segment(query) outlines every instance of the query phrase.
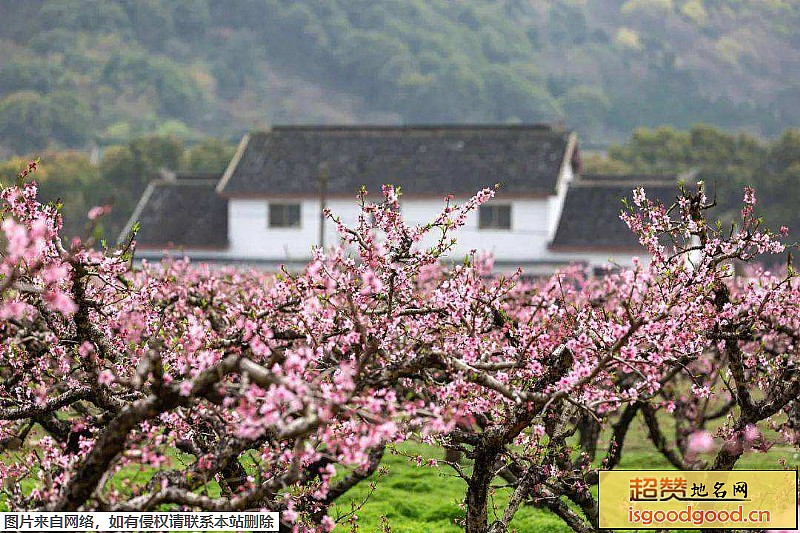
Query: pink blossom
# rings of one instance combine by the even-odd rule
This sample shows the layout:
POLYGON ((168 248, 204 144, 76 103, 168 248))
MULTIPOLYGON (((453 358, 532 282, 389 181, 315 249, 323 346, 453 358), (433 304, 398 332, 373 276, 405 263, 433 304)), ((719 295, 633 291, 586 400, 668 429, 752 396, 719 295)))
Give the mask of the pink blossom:
POLYGON ((361 276, 362 286, 360 292, 365 295, 374 294, 380 292, 383 288, 383 283, 379 277, 375 273, 372 269, 366 269, 361 276))
POLYGON ((78 352, 81 358, 87 359, 90 355, 94 353, 94 347, 91 342, 85 341, 78 347, 78 352))
POLYGON ((46 284, 54 284, 67 279, 68 273, 69 273, 68 266, 64 264, 53 264, 41 270, 40 275, 46 284))
POLYGON ((396 204, 399 198, 398 191, 395 187, 389 185, 385 185, 382 187, 382 191, 387 202, 391 204, 396 204))
MULTIPOLYGON (((575 432, 579 413, 590 413, 612 424, 629 408, 648 401, 680 427, 701 427, 709 413, 726 404, 737 384, 765 392, 782 390, 788 363, 796 363, 800 283, 762 267, 743 277, 732 276, 733 257, 743 262, 784 249, 772 233, 759 230, 749 197, 740 232, 723 232, 691 215, 691 202, 684 194, 676 210, 634 192, 635 207, 620 215, 650 254, 632 266, 596 275, 579 265, 533 280, 518 272, 499 277, 491 269, 491 258, 475 254, 467 261, 452 263, 454 238, 495 191, 488 187, 459 205, 447 200, 440 213, 427 223, 408 224, 397 207, 399 190, 386 186, 383 202, 372 204, 361 194, 364 211, 352 228, 328 211, 345 244, 315 250, 308 268, 274 273, 213 267, 175 258, 134 268, 118 252, 93 250, 79 240, 67 245, 59 240, 60 214, 37 201, 35 185, 0 192, 8 223, 2 226, 19 253, 0 256, 0 315, 14 317, 0 326, 0 366, 15 379, 0 381, 0 396, 14 415, 0 422, 2 442, 33 420, 14 414, 50 410, 79 434, 78 450, 57 432, 41 440, 33 457, 29 452, 0 465, 5 505, 22 510, 58 503, 79 476, 90 476, 106 510, 142 504, 141 494, 228 477, 221 469, 231 436, 247 440, 248 470, 232 493, 281 510, 297 531, 320 532, 332 527, 326 502, 336 473, 371 468, 373 455, 388 444, 413 441, 435 446, 452 443, 456 434, 469 444, 506 431, 508 446, 487 467, 507 461, 529 468, 564 499, 558 479, 587 494, 589 460, 574 462, 548 435, 575 432), (149 407, 124 436, 125 450, 101 472, 84 471, 85 454, 108 442, 109 423, 136 402, 149 407), (171 469, 148 487, 129 478, 114 486, 124 468, 171 469), (177 447, 192 452, 197 462, 173 469, 165 450, 177 447), (254 492, 259 479, 282 486, 268 502, 254 492), (727 362, 740 351, 745 378, 736 377, 727 362), (709 231, 705 245, 697 246, 691 233, 709 231), (727 340, 743 332, 733 355, 727 340), (17 490, 22 479, 33 486, 30 492, 17 490), (691 262, 680 256, 691 246, 691 262)), ((748 438, 752 447, 767 448, 754 425, 737 434, 739 408, 717 434, 726 450, 737 451, 748 438)), ((687 463, 714 447, 714 437, 704 429, 688 436, 687 463)), ((791 436, 785 403, 759 423, 791 436)), ((423 467, 437 462, 422 453, 412 460, 423 467)), ((79 504, 89 509, 98 504, 89 495, 79 504)), ((706 201, 699 190, 692 201, 706 201)))
POLYGON ((761 433, 756 426, 752 424, 748 424, 745 429, 743 434, 745 442, 752 443, 758 439, 761 435, 761 433))
POLYGON ((188 380, 181 382, 179 386, 179 391, 182 396, 189 396, 191 393, 193 386, 192 382, 188 380))
POLYGON ((700 398, 709 398, 711 395, 711 388, 707 385, 702 385, 692 384, 692 393, 700 398))
POLYGON ((687 446, 690 451, 696 453, 704 453, 713 449, 714 445, 714 439, 708 431, 703 430, 697 431, 689 435, 687 443, 687 446))
POLYGON ((69 296, 63 292, 58 290, 52 290, 45 293, 44 299, 53 310, 61 313, 66 316, 70 316, 76 312, 78 308, 74 301, 69 296))
POLYGON ((8 249, 8 255, 13 258, 18 258, 24 255, 30 241, 27 230, 22 225, 18 224, 9 218, 2 221, 2 229, 6 237, 8 249))
POLYGON ((743 202, 748 205, 752 206, 756 204, 757 202, 754 189, 750 187, 744 187, 744 193, 743 202))
POLYGON ((93 221, 107 214, 111 211, 111 206, 106 205, 104 206, 95 206, 90 209, 88 213, 88 218, 93 221))
POLYGON ((326 531, 332 531, 335 527, 336 523, 335 522, 331 517, 326 515, 322 519, 322 526, 325 532, 326 531))
POLYGON ((98 382, 102 385, 107 386, 111 385, 114 381, 114 376, 112 371, 105 369, 99 373, 98 378, 98 382))

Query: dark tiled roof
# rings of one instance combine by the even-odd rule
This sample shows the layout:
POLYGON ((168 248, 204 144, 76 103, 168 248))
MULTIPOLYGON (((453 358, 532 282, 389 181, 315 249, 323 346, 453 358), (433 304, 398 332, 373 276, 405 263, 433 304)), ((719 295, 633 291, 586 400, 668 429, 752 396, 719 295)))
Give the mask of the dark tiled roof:
POLYGON ((327 175, 328 194, 353 195, 364 185, 371 192, 379 192, 381 184, 390 183, 401 186, 406 193, 423 195, 472 194, 481 188, 501 183, 504 192, 523 194, 546 195, 553 193, 564 157, 569 157, 570 132, 543 126, 503 126, 338 126, 334 127, 314 126, 275 127, 268 132, 253 133, 223 178, 219 191, 226 195, 317 195, 319 190, 319 175, 327 175))
POLYGON ((672 174, 665 175, 635 174, 581 174, 578 178, 581 183, 609 183, 613 182, 630 183, 632 188, 649 183, 659 183, 664 184, 669 183, 676 185, 679 178, 682 177, 672 174))
POLYGON ((571 183, 567 193, 556 233, 551 245, 554 250, 563 249, 588 250, 593 249, 635 249, 641 247, 637 238, 620 218, 619 214, 623 209, 622 198, 628 198, 630 205, 634 188, 644 187, 648 198, 660 201, 666 205, 673 203, 677 194, 677 178, 662 176, 607 176, 582 176, 571 183))
POLYGON ((154 181, 149 184, 121 237, 123 239, 134 222, 138 221, 141 225, 135 239, 140 247, 173 247, 221 248, 227 246, 228 212, 227 200, 219 196, 215 189, 218 178, 195 178, 182 175, 175 179, 154 181))

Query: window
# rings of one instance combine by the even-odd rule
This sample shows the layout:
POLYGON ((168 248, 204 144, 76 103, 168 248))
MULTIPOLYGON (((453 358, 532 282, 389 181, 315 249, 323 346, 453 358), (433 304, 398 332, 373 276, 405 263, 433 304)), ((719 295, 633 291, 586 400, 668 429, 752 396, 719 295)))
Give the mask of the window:
POLYGON ((511 205, 481 205, 479 208, 479 229, 511 229, 511 205))
POLYGON ((299 228, 301 224, 300 217, 300 204, 283 204, 269 203, 269 228, 299 228))

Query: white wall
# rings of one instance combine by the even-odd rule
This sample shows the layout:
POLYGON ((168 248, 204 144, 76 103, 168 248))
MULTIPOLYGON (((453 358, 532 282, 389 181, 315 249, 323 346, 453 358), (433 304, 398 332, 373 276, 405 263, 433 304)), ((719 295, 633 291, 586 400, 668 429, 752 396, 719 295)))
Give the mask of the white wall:
MULTIPOLYGON (((301 226, 297 228, 268 228, 268 199, 231 199, 229 205, 229 255, 234 258, 253 258, 283 260, 297 260, 309 257, 311 248, 319 243, 319 201, 310 199, 301 201, 301 226)), ((488 230, 478 229, 478 215, 476 211, 469 214, 466 226, 454 233, 459 242, 452 255, 455 259, 462 257, 472 249, 490 251, 497 260, 508 261, 539 260, 546 256, 551 208, 549 199, 505 199, 501 196, 490 201, 495 204, 511 204, 511 230, 488 230)), ((433 220, 445 204, 442 199, 401 199, 401 211, 408 224, 421 224, 433 220)), ((360 206, 354 199, 329 199, 326 205, 348 225, 355 225, 360 206)), ((329 245, 339 242, 334 223, 326 221, 325 242, 329 245)), ((456 199, 459 204, 466 199, 456 199)))
POLYGON ((268 201, 261 199, 230 199, 229 204, 229 245, 230 255, 235 258, 262 258, 299 259, 309 257, 310 246, 318 240, 317 232, 319 211, 313 207, 314 202, 301 201, 300 217, 301 223, 299 228, 268 228, 268 201))
MULTIPOLYGON (((514 270, 517 261, 528 269, 541 271, 555 268, 557 263, 584 262, 596 267, 612 263, 630 266, 632 254, 621 252, 556 252, 547 250, 558 224, 569 182, 573 179, 572 165, 566 164, 559 179, 556 194, 547 198, 535 199, 523 199, 505 195, 502 189, 490 204, 511 204, 511 228, 507 230, 487 230, 478 228, 478 211, 469 214, 466 225, 454 233, 458 242, 448 259, 459 260, 473 249, 492 253, 497 263, 506 263, 499 270, 514 270), (536 262, 540 265, 523 265, 536 262)), ((230 199, 229 204, 229 250, 223 254, 234 260, 248 260, 302 263, 310 257, 312 247, 319 244, 320 205, 317 199, 296 200, 301 204, 301 224, 299 228, 268 228, 268 199, 230 199)), ((408 224, 422 224, 433 220, 445 205, 443 199, 419 199, 406 197, 401 199, 401 211, 408 224)), ((327 207, 347 225, 355 226, 359 208, 355 195, 351 198, 328 199, 327 207)), ((330 246, 340 241, 333 222, 325 220, 325 245, 330 246)), ((431 246, 437 235, 432 236, 420 246, 431 246)), ((649 259, 644 249, 639 254, 643 261, 649 259)), ((466 197, 454 200, 459 204, 464 202, 466 197)), ((291 201, 280 199, 275 202, 286 203, 291 201)))
MULTIPOLYGON (((501 197, 491 199, 488 205, 511 204, 511 229, 478 229, 478 210, 469 213, 466 224, 453 234, 458 242, 451 255, 454 258, 461 258, 472 250, 492 252, 496 260, 507 261, 520 261, 540 259, 546 252, 548 221, 548 199, 520 199, 514 200, 501 197)), ((439 200, 409 200, 401 203, 402 214, 409 223, 421 224, 433 219, 443 206, 443 202, 439 200)), ((422 243, 429 245, 433 243, 422 243)))

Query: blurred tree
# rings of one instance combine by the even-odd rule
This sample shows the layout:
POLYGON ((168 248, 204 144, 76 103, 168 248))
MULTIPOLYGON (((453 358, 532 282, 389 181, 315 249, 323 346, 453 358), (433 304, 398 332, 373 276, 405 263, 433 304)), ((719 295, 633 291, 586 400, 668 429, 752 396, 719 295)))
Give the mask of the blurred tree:
POLYGON ((4 186, 8 186, 14 182, 21 171, 26 168, 30 160, 31 159, 15 156, 4 160, 0 161, 0 185, 4 186))
POLYGON ((134 32, 141 43, 150 50, 158 50, 162 48, 165 41, 174 35, 175 29, 171 12, 168 3, 155 0, 119 0, 129 18, 134 32))
POLYGON ((567 44, 582 44, 586 39, 588 30, 586 18, 584 12, 579 5, 565 2, 556 2, 551 4, 548 13, 548 21, 547 30, 553 45, 560 46, 567 44))
POLYGON ((689 135, 685 132, 680 132, 670 127, 662 127, 655 129, 640 128, 635 130, 629 142, 624 145, 615 145, 610 147, 608 151, 611 158, 628 163, 637 172, 647 172, 661 174, 672 173, 685 170, 691 163, 689 156, 689 135))
POLYGON ((44 30, 51 30, 57 28, 66 28, 77 31, 94 31, 101 27, 106 31, 123 31, 131 29, 131 21, 126 13, 118 3, 100 0, 80 1, 47 0, 41 7, 37 21, 44 30))
MULTIPOLYGON (((46 201, 63 204, 62 213, 64 224, 64 236, 83 236, 86 228, 88 210, 95 205, 103 203, 102 195, 105 188, 101 186, 100 176, 98 167, 92 164, 86 154, 69 151, 62 152, 46 152, 41 154, 39 169, 36 176, 41 198, 46 201)), ((33 157, 12 158, 0 164, 0 183, 13 183, 17 174, 33 157)))
POLYGON ((666 23, 673 14, 674 8, 673 0, 627 0, 620 9, 620 13, 630 22, 632 22, 644 30, 649 34, 656 33, 660 35, 664 34, 666 30, 666 23))
MULTIPOLYGON (((771 134, 776 134, 784 129, 788 127, 797 127, 800 123, 800 87, 800 83, 793 83, 780 90, 777 94, 773 102, 767 107, 768 116, 773 117, 774 124, 766 130, 771 134)), ((800 47, 800 41, 797 46, 800 47)))
POLYGON ((78 33, 62 27, 49 30, 45 30, 32 35, 28 43, 32 51, 38 54, 60 53, 64 53, 77 48, 77 42, 79 37, 78 33))
POLYGON ((180 168, 184 150, 183 143, 180 139, 173 137, 148 136, 135 139, 129 143, 128 147, 133 156, 133 169, 138 176, 143 179, 149 179, 160 169, 176 170, 180 168))
POLYGON ((42 198, 52 201, 60 200, 63 205, 62 212, 64 223, 65 234, 69 236, 80 235, 85 235, 88 211, 95 205, 104 204, 106 200, 103 196, 107 192, 100 184, 99 168, 92 164, 86 154, 71 152, 49 152, 44 154, 41 159, 42 174, 37 173, 42 198))
POLYGON ((367 96, 373 99, 380 99, 383 95, 382 89, 387 82, 392 82, 412 69, 408 48, 398 39, 379 32, 372 32, 356 31, 338 53, 338 59, 344 76, 349 79, 360 79, 365 81, 364 91, 367 96), (403 72, 404 67, 410 69, 403 72))
MULTIPOLYGON (((798 88, 789 74, 800 68, 798 26, 800 22, 800 2, 755 2, 704 0, 605 0, 597 4, 583 0, 505 0, 501 2, 404 1, 238 0, 234 3, 203 0, 3 0, 0 11, 0 100, 20 91, 37 91, 43 98, 56 91, 79 90, 92 109, 90 130, 104 131, 116 124, 129 123, 131 132, 120 142, 157 129, 162 119, 175 119, 204 134, 226 136, 242 130, 241 106, 252 114, 249 124, 263 124, 277 120, 364 120, 379 116, 406 122, 537 121, 567 118, 592 145, 627 136, 636 127, 668 124, 685 130, 698 121, 732 129, 742 127, 770 137, 798 123, 798 88), (309 105, 306 100, 312 92, 319 101, 309 105), (348 108, 337 105, 344 93, 348 108)), ((56 144, 72 145, 85 138, 83 124, 67 135, 62 122, 56 144)))
POLYGON ((17 154, 26 153, 48 145, 51 131, 51 120, 49 104, 40 94, 32 91, 22 91, 11 94, 0 101, 0 145, 6 146, 17 154))
POLYGON ((152 62, 155 85, 160 104, 160 112, 173 117, 181 117, 186 121, 194 120, 203 107, 204 97, 202 91, 191 77, 185 73, 179 66, 172 61, 164 57, 155 57, 152 62))
POLYGON ((173 11, 171 17, 174 22, 176 32, 182 37, 192 41, 198 41, 204 38, 206 30, 210 26, 211 20, 208 0, 171 0, 167 6, 173 11))
POLYGON ((598 130, 606 123, 611 104, 609 99, 603 92, 601 88, 582 85, 569 89, 561 100, 561 104, 568 123, 574 128, 590 137, 594 137, 598 130))
POLYGON ((600 174, 623 175, 633 173, 633 167, 626 162, 611 158, 601 153, 595 153, 582 151, 581 158, 582 174, 600 174))
POLYGON ((99 139, 100 144, 108 146, 109 145, 116 145, 124 143, 133 137, 133 128, 129 122, 123 121, 119 121, 111 124, 100 134, 99 139))
POLYGON ((520 70, 511 65, 491 66, 486 77, 488 89, 493 105, 493 113, 501 121, 516 120, 526 122, 540 122, 551 121, 562 117, 562 111, 557 101, 537 82, 520 74, 520 70))
POLYGON ((174 117, 181 117, 186 121, 194 120, 203 108, 204 102, 203 92, 194 79, 172 60, 163 56, 153 56, 137 50, 133 51, 120 51, 111 56, 104 66, 101 74, 105 82, 119 90, 131 89, 157 97, 159 112, 174 117))
POLYGON ((768 225, 784 223, 800 227, 800 212, 796 207, 800 202, 800 129, 788 129, 777 139, 768 142, 743 133, 731 134, 711 126, 698 124, 689 131, 679 131, 666 127, 653 130, 638 129, 626 144, 613 146, 608 150, 609 157, 606 161, 587 158, 584 162, 588 172, 609 170, 613 172, 613 167, 619 165, 621 172, 672 174, 690 170, 698 170, 698 178, 708 182, 710 192, 717 200, 717 214, 725 218, 737 218, 743 187, 750 186, 757 190, 760 202, 770 207, 762 211, 768 225))
POLYGON ((234 31, 231 35, 222 38, 218 48, 219 53, 213 60, 211 70, 216 80, 219 95, 225 98, 232 98, 239 94, 245 87, 247 80, 257 76, 256 66, 262 62, 265 56, 264 51, 255 33, 247 29, 234 31))
POLYGON ((193 146, 187 150, 185 160, 185 170, 192 173, 222 174, 233 156, 236 148, 233 144, 227 143, 219 139, 209 138, 193 146))
POLYGON ((0 94, 27 90, 46 93, 52 90, 58 83, 62 75, 57 65, 49 61, 37 58, 27 58, 23 59, 12 59, 0 66, 0 94))
POLYGON ((703 0, 688 0, 681 5, 680 10, 681 14, 689 19, 699 27, 704 27, 708 19, 708 14, 703 4, 703 0))
POLYGON ((57 91, 48 96, 51 127, 51 136, 68 147, 77 147, 84 146, 91 136, 92 130, 92 111, 89 105, 81 95, 74 91, 57 91))
POLYGON ((154 135, 161 137, 172 137, 180 139, 184 141, 192 141, 201 139, 202 135, 196 131, 193 130, 181 121, 172 119, 160 123, 155 130, 154 135))
POLYGON ((769 155, 769 169, 774 172, 783 172, 800 163, 800 129, 795 128, 787 130, 771 145, 769 155))
POLYGON ((106 203, 114 205, 114 209, 109 217, 108 224, 111 236, 119 232, 132 212, 137 202, 136 191, 142 192, 146 181, 136 174, 135 158, 128 146, 113 146, 105 150, 99 167, 103 183, 110 195, 106 203))

